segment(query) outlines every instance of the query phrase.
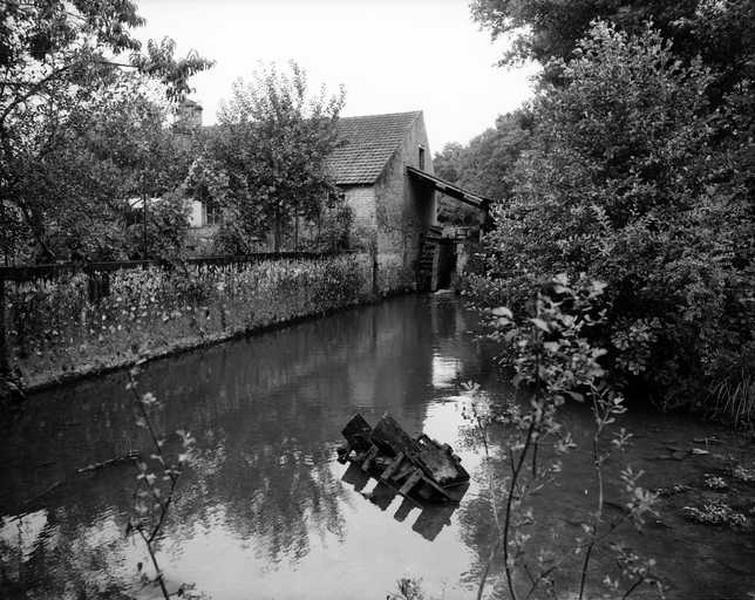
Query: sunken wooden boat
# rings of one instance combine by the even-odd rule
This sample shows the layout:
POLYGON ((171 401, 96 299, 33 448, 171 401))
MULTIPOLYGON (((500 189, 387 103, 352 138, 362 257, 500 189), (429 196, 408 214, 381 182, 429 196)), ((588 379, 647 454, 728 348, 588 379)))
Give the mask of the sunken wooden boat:
POLYGON ((356 414, 346 425, 342 431, 346 444, 338 449, 338 460, 342 463, 351 462, 379 481, 392 486, 403 496, 433 502, 456 502, 463 496, 469 481, 469 474, 461 465, 461 460, 448 444, 442 444, 422 434, 412 439, 390 415, 385 414, 373 429, 360 414, 356 414))

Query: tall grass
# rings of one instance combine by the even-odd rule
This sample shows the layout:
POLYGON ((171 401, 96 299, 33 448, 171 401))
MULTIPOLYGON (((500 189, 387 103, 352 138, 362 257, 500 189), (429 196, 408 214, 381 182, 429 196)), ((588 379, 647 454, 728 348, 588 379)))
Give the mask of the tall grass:
POLYGON ((707 399, 706 406, 713 416, 745 426, 755 426, 755 376, 752 371, 744 366, 740 367, 714 386, 711 390, 707 399))

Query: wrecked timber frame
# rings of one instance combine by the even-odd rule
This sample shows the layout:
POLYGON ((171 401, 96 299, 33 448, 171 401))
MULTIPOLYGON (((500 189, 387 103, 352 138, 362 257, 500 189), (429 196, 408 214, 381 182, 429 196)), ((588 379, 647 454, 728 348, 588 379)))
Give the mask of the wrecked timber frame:
POLYGON ((412 439, 393 418, 385 414, 373 429, 361 415, 357 414, 350 420, 342 431, 347 443, 338 449, 338 458, 341 463, 351 462, 380 481, 395 487, 401 495, 433 502, 454 502, 459 500, 470 478, 467 472, 461 465, 461 460, 448 444, 441 444, 423 434, 412 439))

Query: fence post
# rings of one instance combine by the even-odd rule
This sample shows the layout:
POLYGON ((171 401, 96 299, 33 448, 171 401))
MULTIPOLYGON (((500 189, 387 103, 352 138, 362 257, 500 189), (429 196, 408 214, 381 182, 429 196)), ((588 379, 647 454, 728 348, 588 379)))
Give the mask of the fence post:
POLYGON ((374 298, 379 298, 379 264, 377 240, 377 234, 375 238, 370 246, 370 251, 372 266, 372 294, 374 298))
POLYGON ((0 275, 0 376, 4 376, 10 374, 10 364, 6 328, 6 312, 5 289, 5 280, 4 276, 0 275))

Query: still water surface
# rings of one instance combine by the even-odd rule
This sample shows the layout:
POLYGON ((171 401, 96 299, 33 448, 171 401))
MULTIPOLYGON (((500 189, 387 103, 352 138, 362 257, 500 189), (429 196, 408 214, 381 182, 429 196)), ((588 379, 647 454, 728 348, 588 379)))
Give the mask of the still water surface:
MULTIPOLYGON (((494 397, 511 393, 507 383, 499 381, 485 350, 470 333, 476 319, 451 297, 405 297, 147 365, 139 381, 142 390, 152 390, 165 403, 160 425, 165 431, 187 428, 197 437, 198 461, 183 479, 160 545, 159 557, 171 590, 183 583, 195 583, 195 590, 215 599, 278 598, 382 598, 395 589, 395 580, 407 574, 422 578, 425 591, 434 598, 471 598, 493 540, 491 516, 477 454, 461 430, 462 381, 476 380, 494 397), (342 426, 357 410, 373 423, 387 410, 411 432, 423 432, 454 445, 474 479, 460 506, 423 510, 364 480, 334 460, 342 426)), ((137 584, 137 564, 148 560, 139 542, 124 537, 134 486, 134 468, 126 464, 77 475, 79 468, 148 447, 136 426, 123 372, 36 395, 0 442, 0 557, 2 561, 1 598, 156 597, 137 584)), ((620 530, 615 539, 655 556, 672 598, 745 598, 755 587, 755 545, 750 534, 688 524, 670 506, 640 534, 620 530)), ((631 460, 649 472, 644 482, 649 488, 699 478, 710 467, 705 456, 696 461, 659 460, 672 448, 712 434, 739 451, 738 442, 723 429, 659 415, 634 413, 624 424, 637 435, 631 460)), ((590 462, 586 450, 578 449, 566 462, 561 483, 537 496, 534 507, 541 519, 533 535, 534 543, 555 545, 578 534, 580 521, 592 507, 590 462)), ((564 416, 579 442, 589 431, 590 416, 577 409, 564 416)), ((595 578, 616 571, 608 553, 601 553, 595 563, 595 578)))

